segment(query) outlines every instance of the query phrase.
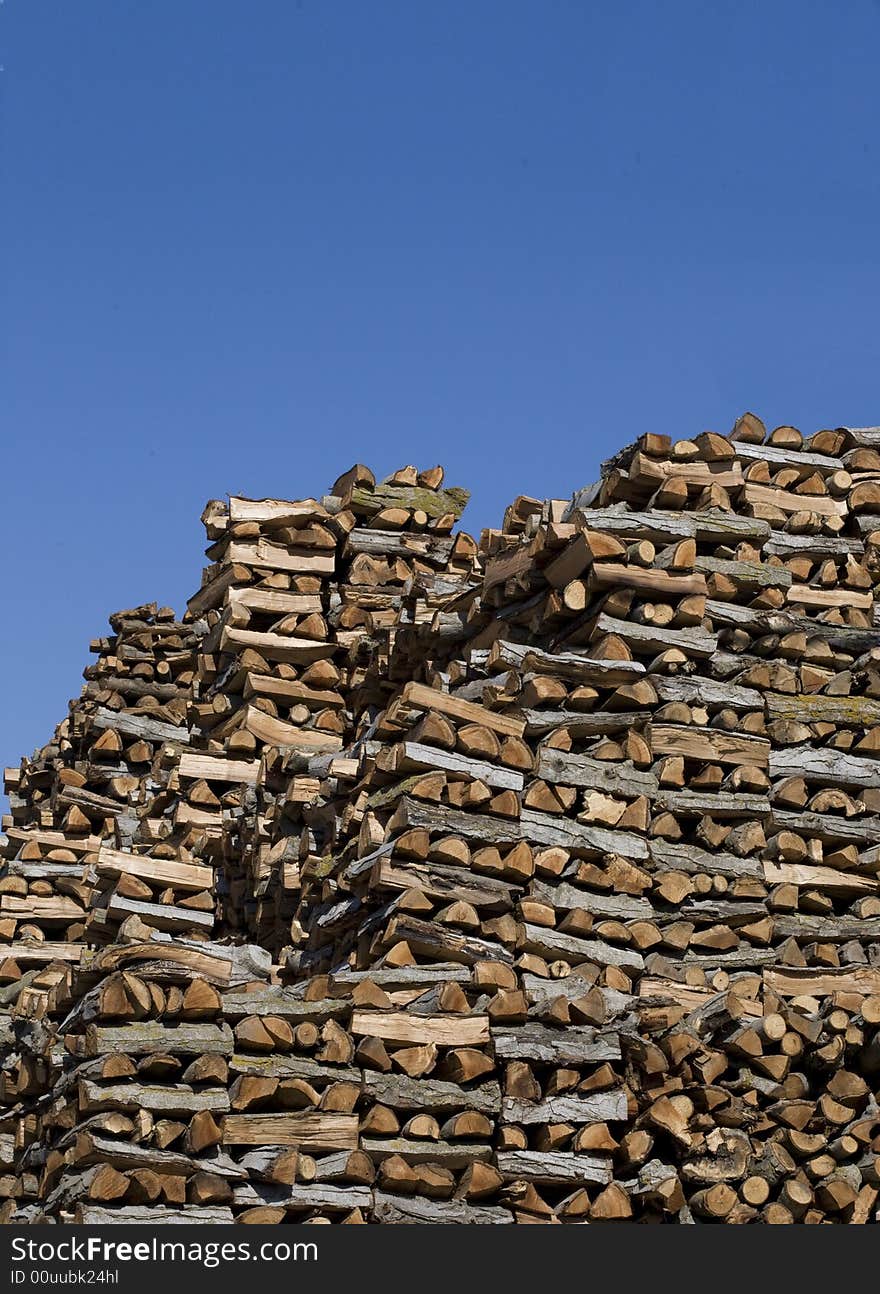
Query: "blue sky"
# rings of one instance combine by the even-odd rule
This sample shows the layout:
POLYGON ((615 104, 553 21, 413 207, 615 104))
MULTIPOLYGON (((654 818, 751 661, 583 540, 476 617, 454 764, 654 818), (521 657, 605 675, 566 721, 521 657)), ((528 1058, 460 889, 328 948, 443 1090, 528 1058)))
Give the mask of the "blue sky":
POLYGON ((11 764, 49 737, 112 610, 153 598, 180 608, 198 585, 203 541, 198 517, 206 498, 231 492, 292 497, 321 492, 356 459, 383 474, 406 462, 447 464, 449 481, 472 488, 468 528, 496 523, 515 493, 562 496, 595 477, 600 459, 646 429, 680 435, 727 429, 743 408, 804 428, 878 422, 878 59, 880 7, 876 0, 728 2, 540 0, 321 0, 8 0, 0 6, 0 521, 4 592, 0 641, 0 761, 11 764))

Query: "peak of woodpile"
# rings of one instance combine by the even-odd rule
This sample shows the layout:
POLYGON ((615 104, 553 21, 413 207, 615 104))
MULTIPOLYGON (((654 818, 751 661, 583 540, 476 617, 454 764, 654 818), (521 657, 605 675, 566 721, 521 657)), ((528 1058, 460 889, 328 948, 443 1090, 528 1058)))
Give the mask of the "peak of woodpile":
POLYGON ((730 432, 675 441, 649 432, 604 465, 600 482, 564 501, 519 497, 478 543, 456 528, 468 492, 444 485, 442 469, 403 468, 382 482, 357 464, 321 499, 211 501, 203 514, 210 563, 183 619, 155 603, 119 612, 96 642, 83 691, 48 745, 5 775, 10 804, 0 848, 0 1222, 576 1222, 868 1223, 878 1220, 880 1148, 880 429, 767 430, 749 413, 730 432))

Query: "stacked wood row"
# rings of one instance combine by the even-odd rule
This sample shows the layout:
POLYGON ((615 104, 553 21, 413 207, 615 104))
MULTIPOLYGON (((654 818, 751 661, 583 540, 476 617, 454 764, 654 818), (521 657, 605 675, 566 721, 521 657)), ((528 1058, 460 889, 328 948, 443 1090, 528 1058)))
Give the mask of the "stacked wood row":
MULTIPOLYGON (((838 428, 809 438, 745 414, 728 436, 642 437, 604 466, 600 482, 567 501, 518 498, 479 544, 450 532, 465 495, 442 489, 442 473, 404 469, 381 484, 358 466, 318 503, 233 500, 206 509, 211 565, 186 619, 175 733, 157 731, 120 814, 88 819, 96 839, 74 856, 90 893, 79 928, 64 926, 63 953, 11 966, 1 989, 3 1218, 16 1221, 467 1222, 863 1223, 877 1221, 880 1153, 880 631, 875 624, 880 561, 880 431, 838 428), (104 896, 136 881, 152 887, 119 921, 104 896), (199 903, 183 907, 185 869, 205 870, 199 903), (211 927, 175 926, 171 909, 200 913, 210 899, 211 927)), ((82 702, 53 751, 8 777, 13 807, 5 849, 9 879, 25 842, 78 758, 88 707, 82 702)))
POLYGON ((468 536, 450 534, 468 496, 466 491, 443 487, 443 469, 402 468, 378 484, 370 469, 358 464, 336 481, 328 497, 298 501, 232 499, 208 504, 203 517, 210 545, 202 589, 190 600, 188 614, 205 623, 189 720, 208 758, 187 757, 179 770, 180 787, 197 785, 216 799, 238 772, 246 789, 235 791, 241 801, 222 828, 224 861, 223 900, 225 920, 231 929, 245 929, 267 947, 279 948, 295 904, 299 872, 287 849, 288 820, 320 815, 320 805, 348 773, 346 760, 338 758, 353 736, 356 715, 381 688, 396 627, 409 619, 421 585, 431 588, 439 575, 452 585, 471 575, 476 548, 468 536))
MULTIPOLYGON (((54 1101, 70 1111, 69 1058, 62 1023, 77 995, 97 982, 101 957, 112 961, 119 947, 180 935, 190 942, 209 940, 214 926, 214 871, 185 837, 170 845, 143 828, 166 745, 189 741, 186 715, 192 692, 197 637, 193 625, 177 621, 171 610, 148 604, 111 615, 109 636, 91 642, 97 661, 85 670, 86 685, 49 745, 5 775, 11 810, 0 849, 5 860, 0 885, 3 925, 0 970, 3 1033, 2 1072, 3 1129, 21 1171, 2 1180, 0 1196, 25 1208, 49 1189, 37 1167, 52 1137, 54 1101)), ((161 997, 154 989, 152 1011, 161 997)))
POLYGON ((263 949, 164 936, 156 932, 152 939, 109 946, 52 981, 38 977, 17 995, 9 1023, 20 1063, 3 1074, 10 1129, 8 1135, 18 1172, 7 1180, 2 1216, 19 1221, 100 1221, 103 1209, 119 1210, 118 1221, 145 1206, 156 1207, 158 1220, 169 1211, 187 1220, 230 1221, 231 1184, 247 1180, 247 1170, 222 1152, 220 1128, 229 1104, 229 1063, 235 1039, 223 1016, 224 995, 247 985, 265 984, 270 972, 270 957, 263 949))
MULTIPOLYGON (((468 644, 437 651, 380 716, 361 745, 361 774, 346 809, 347 833, 304 888, 288 973, 375 978, 389 970, 456 972, 458 1010, 487 1017, 491 1068, 475 1055, 472 1079, 502 1073, 502 1116, 495 1129, 496 1200, 511 1207, 502 1168, 518 1165, 536 1217, 637 1217, 863 1221, 875 1215, 877 1123, 875 1064, 878 966, 877 669, 880 639, 873 623, 879 535, 861 520, 880 461, 849 432, 821 433, 807 444, 789 427, 769 435, 749 416, 731 434, 678 443, 650 435, 608 464, 599 487, 566 504, 519 499, 500 532, 483 535, 483 589, 470 599, 468 644), (581 1093, 611 1092, 601 1117, 579 1121, 581 1093), (587 1033, 589 1065, 570 1040, 587 1033)), ((445 1075, 448 1056, 437 1048, 417 1061, 445 1075)))
POLYGON ((165 849, 158 840, 141 848, 152 856, 135 861, 132 857, 161 752, 168 741, 187 742, 186 713, 192 686, 196 638, 192 626, 177 622, 172 611, 149 604, 111 616, 112 634, 90 644, 98 660, 85 670, 86 685, 48 745, 5 775, 11 810, 0 852, 6 861, 0 887, 0 981, 10 983, 31 968, 54 960, 77 961, 82 946, 113 942, 128 919, 156 923, 156 910, 162 908, 162 928, 210 933, 213 925, 212 870, 195 865, 185 845, 165 849))
MULTIPOLYGON (((108 876, 133 904, 123 914, 125 924, 113 926, 101 917, 82 931, 70 930, 70 945, 40 943, 39 962, 57 957, 42 974, 21 976, 17 965, 9 961, 7 980, 15 981, 7 995, 12 1017, 41 1018, 40 1042, 52 1044, 35 1053, 10 1020, 7 1036, 9 1041, 7 1100, 23 1093, 34 1097, 42 1084, 42 1096, 55 1078, 57 1065, 46 1064, 47 1054, 58 1061, 57 1039, 47 1030, 58 1025, 47 1005, 71 1000, 87 963, 92 974, 95 964, 85 948, 118 935, 128 943, 173 937, 182 933, 204 941, 212 925, 215 899, 220 901, 221 930, 233 934, 247 922, 237 916, 236 901, 242 903, 242 887, 230 892, 228 868, 214 875, 213 863, 234 857, 236 849, 247 844, 248 810, 252 813, 256 793, 272 813, 276 797, 258 757, 266 749, 272 761, 292 762, 301 770, 302 757, 324 747, 309 731, 281 750, 264 742, 236 750, 236 736, 222 744, 199 724, 200 676, 213 665, 203 648, 195 659, 195 646, 213 626, 189 611, 188 625, 171 627, 187 636, 185 661, 176 662, 183 686, 175 689, 175 714, 150 715, 154 726, 138 733, 154 743, 148 750, 149 759, 127 770, 134 775, 120 791, 125 796, 124 835, 117 830, 107 845, 100 843, 112 828, 82 840, 74 871, 79 879, 94 880, 93 872, 108 876), (181 887, 189 904, 199 914, 177 910, 178 895, 168 890, 171 883, 181 887), (136 892, 139 887, 162 880, 162 894, 136 892), (187 718, 188 726, 168 722, 187 718), (143 903, 155 899, 148 911, 143 903)), ((381 642, 386 652, 392 637, 391 629, 354 615, 355 594, 375 604, 382 598, 395 609, 395 619, 405 623, 419 597, 418 586, 432 583, 432 561, 452 580, 469 575, 475 548, 471 540, 447 538, 453 516, 446 512, 447 505, 459 511, 466 496, 462 491, 442 491, 439 471, 420 474, 408 468, 377 488, 366 469, 359 468, 338 484, 345 492, 325 500, 335 515, 351 502, 355 515, 339 520, 340 536, 352 531, 355 560, 359 551, 396 553, 393 588, 376 590, 375 570, 354 569, 348 542, 340 568, 348 587, 325 579, 318 605, 332 609, 343 600, 350 609, 353 624, 337 634, 333 652, 343 651, 343 670, 336 679, 346 687, 346 696, 338 693, 331 699, 346 723, 350 722, 348 695, 357 686, 364 692, 365 670, 356 678, 359 643, 367 632, 373 635, 368 661, 379 655, 374 644, 381 642), (359 518, 368 529, 372 521, 396 529, 385 532, 375 527, 359 538, 356 529, 359 518), (409 517, 385 507, 394 501, 413 504, 409 517), (413 505, 422 501, 422 490, 429 490, 428 514, 413 505), (400 558, 404 552, 415 554, 412 567, 406 569, 400 558), (380 508, 365 492, 384 501, 380 508)), ((122 635, 92 645, 103 654, 96 670, 86 671, 90 684, 71 709, 71 720, 60 730, 92 735, 96 678, 127 672, 129 666, 119 667, 119 659, 137 661, 134 687, 122 687, 115 678, 109 686, 140 699, 149 693, 142 680, 157 677, 156 660, 148 668, 145 649, 157 646, 144 640, 145 619, 157 614, 154 607, 121 614, 110 622, 122 635), (126 630, 141 634, 133 641, 125 641, 126 630)), ((18 818, 29 825, 42 794, 27 798, 31 762, 25 761, 21 770, 9 770, 6 777, 18 818)), ((286 564, 274 552, 269 563, 258 560, 254 571, 236 576, 258 586, 256 599, 277 597, 272 588, 281 578, 275 568, 286 564)), ((231 500, 230 509, 249 506, 252 513, 267 512, 276 520, 278 507, 297 515, 312 506, 231 500)), ((43 1140, 43 1124, 23 1126, 18 1107, 11 1112, 17 1141, 43 1140)), ((281 536, 273 529, 272 540, 281 541, 291 550, 289 566, 298 564, 303 534, 281 536)), ((271 668, 251 655, 244 660, 259 683, 271 668)), ((135 714, 113 722, 113 739, 131 723, 144 725, 137 708, 135 714)), ((112 708, 125 708, 124 699, 105 690, 96 699, 112 708)), ((124 1075, 113 1055, 93 1059, 107 1062, 107 1074, 124 1075)), ((5 845, 13 855, 18 852, 21 834, 13 829, 5 845)), ((25 930, 26 964, 34 960, 32 930, 25 930)), ((243 660, 219 655, 225 671, 239 669, 243 660)), ((58 778, 56 766, 46 776, 41 767, 42 784, 49 785, 58 778)), ((303 623, 285 626, 295 644, 303 623)), ((242 701, 226 680, 232 709, 242 701)), ((289 777, 283 780, 282 805, 290 796, 289 777)), ((72 843, 52 837, 40 842, 51 845, 72 843)), ((11 1196, 23 1200, 20 1178, 11 1196)), ((324 775, 337 771, 326 766, 310 770, 324 775)), ((161 686, 158 695, 170 698, 171 688, 161 686)), ((73 761, 71 744, 65 744, 68 765, 73 761)), ((255 592, 252 587, 240 590, 246 599, 255 592)), ((35 1181, 31 1174, 26 1180, 32 1195, 35 1181)), ((158 619, 167 623, 171 613, 161 612, 158 619)), ((272 831, 283 842, 283 826, 272 831)), ((216 512, 216 505, 208 505, 206 518, 216 512)), ((373 678, 381 681, 379 669, 373 664, 373 678)), ((342 746, 337 736, 331 748, 342 746)), ((209 570, 207 583, 217 573, 209 570)), ((326 706, 326 693, 318 699, 326 706)))

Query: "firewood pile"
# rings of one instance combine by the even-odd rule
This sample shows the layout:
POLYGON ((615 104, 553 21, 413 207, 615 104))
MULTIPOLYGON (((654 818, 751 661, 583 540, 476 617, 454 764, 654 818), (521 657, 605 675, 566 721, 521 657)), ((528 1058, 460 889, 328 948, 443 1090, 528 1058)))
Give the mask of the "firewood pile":
POLYGON ((193 901, 211 885, 211 872, 190 867, 187 855, 160 849, 150 867, 139 866, 131 848, 140 831, 140 814, 152 784, 152 765, 165 743, 187 741, 186 712, 193 679, 195 636, 192 626, 178 622, 172 611, 149 604, 111 616, 112 637, 91 642, 98 661, 86 669, 87 686, 48 746, 5 776, 11 807, 4 850, 7 860, 0 895, 0 925, 5 943, 0 981, 11 982, 22 972, 59 962, 78 961, 83 947, 114 942, 128 916, 156 909, 172 918, 178 888, 185 894, 184 925, 168 924, 167 929, 212 928, 214 904, 193 901), (191 877, 200 870, 199 885, 191 877))
POLYGON ((182 622, 153 604, 118 614, 52 743, 8 773, 0 888, 0 1221, 124 1221, 577 1223, 591 1221, 874 1223, 880 1183, 880 741, 880 429, 772 430, 747 413, 729 433, 677 441, 651 432, 604 464, 600 482, 564 501, 519 497, 478 543, 454 529, 468 495, 444 485, 442 470, 405 468, 381 483, 357 465, 322 499, 211 502, 204 513, 210 564, 182 622))

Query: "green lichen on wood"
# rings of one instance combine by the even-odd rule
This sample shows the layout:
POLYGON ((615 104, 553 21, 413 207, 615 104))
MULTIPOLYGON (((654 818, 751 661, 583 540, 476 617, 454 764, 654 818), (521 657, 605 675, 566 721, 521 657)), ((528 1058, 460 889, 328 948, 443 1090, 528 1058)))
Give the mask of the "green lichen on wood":
POLYGON ((331 874, 336 864, 336 860, 330 855, 327 855, 318 860, 310 860, 303 868, 303 877, 310 876, 320 879, 324 879, 331 874))
POLYGON ((431 775, 430 771, 421 771, 403 780, 381 789, 368 798, 367 807, 371 809, 380 808, 395 802, 401 796, 407 794, 421 781, 431 775))
POLYGON ((826 722, 848 727, 869 727, 880 723, 880 701, 863 696, 832 696, 817 694, 801 694, 794 696, 779 694, 768 694, 766 701, 768 717, 772 720, 791 720, 805 723, 826 722))
POLYGON ((412 511, 421 510, 429 517, 434 519, 450 514, 460 517, 470 497, 469 491, 458 486, 436 491, 420 487, 398 486, 379 484, 373 490, 357 487, 351 491, 351 504, 354 508, 374 514, 386 508, 398 507, 412 511))

